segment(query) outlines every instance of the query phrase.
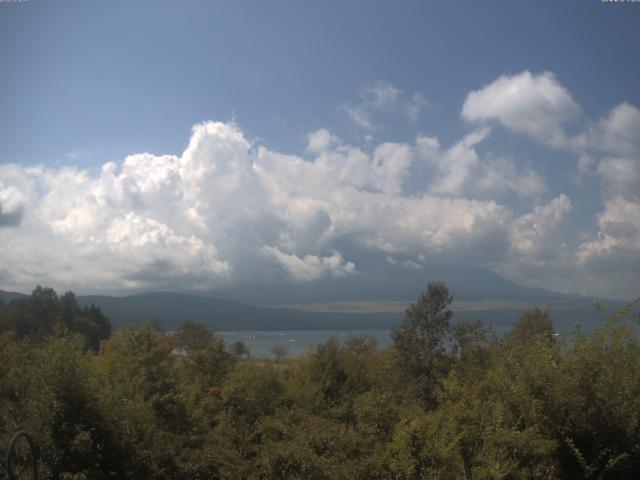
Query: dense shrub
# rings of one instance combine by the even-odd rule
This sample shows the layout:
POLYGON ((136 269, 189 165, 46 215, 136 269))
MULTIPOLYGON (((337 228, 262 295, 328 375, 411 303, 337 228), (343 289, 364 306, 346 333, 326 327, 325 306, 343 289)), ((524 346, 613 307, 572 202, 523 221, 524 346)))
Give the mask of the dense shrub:
POLYGON ((355 338, 341 344, 333 338, 302 357, 275 361, 246 358, 244 348, 230 347, 203 326, 189 322, 172 335, 151 324, 138 328, 123 328, 108 336, 103 313, 76 307, 72 293, 59 297, 49 289, 37 289, 35 299, 0 307, 0 402, 0 444, 6 445, 12 433, 22 427, 33 432, 41 447, 42 478, 195 479, 428 479, 432 478, 509 479, 631 479, 640 477, 640 345, 634 328, 615 319, 588 335, 577 332, 569 341, 553 335, 550 313, 536 309, 522 316, 502 339, 495 338, 477 322, 451 324, 450 296, 444 284, 432 284, 407 312, 407 320, 393 333, 394 345, 381 351, 371 339, 355 338))

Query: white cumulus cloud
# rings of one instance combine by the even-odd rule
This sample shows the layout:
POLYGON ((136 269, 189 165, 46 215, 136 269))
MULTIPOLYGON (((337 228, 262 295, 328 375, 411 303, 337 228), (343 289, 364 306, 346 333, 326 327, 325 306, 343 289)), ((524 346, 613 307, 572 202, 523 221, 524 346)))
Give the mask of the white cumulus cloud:
MULTIPOLYGON (((625 296, 640 270, 640 147, 640 110, 627 103, 620 104, 574 138, 567 134, 569 124, 581 116, 580 108, 552 73, 503 76, 467 96, 461 115, 474 124, 470 132, 446 146, 434 135, 418 134, 414 142, 377 142, 370 135, 363 146, 351 145, 323 127, 309 134, 304 155, 286 155, 249 140, 235 123, 206 122, 193 127, 186 149, 179 155, 134 154, 96 169, 0 164, 0 288, 29 290, 38 283, 85 292, 115 292, 158 289, 194 290, 281 280, 306 283, 320 278, 367 274, 367 259, 378 259, 376 264, 416 270, 434 262, 468 263, 493 267, 524 283, 587 292, 605 291, 625 296), (490 152, 491 121, 548 145, 579 154, 584 176, 594 174, 601 183, 602 211, 578 241, 571 212, 582 207, 579 200, 557 191, 549 193, 550 184, 535 166, 522 163, 516 156, 490 152)), ((427 103, 420 94, 408 95, 388 83, 373 83, 356 102, 342 107, 353 108, 353 120, 367 128, 375 128, 374 114, 392 111, 415 120, 427 103)))
POLYGON ((21 192, 16 188, 12 186, 4 186, 0 181, 0 227, 11 226, 17 226, 21 222, 24 198, 21 192))
POLYGON ((472 132, 447 149, 442 149, 437 138, 421 136, 416 139, 417 154, 424 160, 435 167, 435 172, 430 176, 429 191, 435 194, 484 198, 496 198, 510 193, 524 198, 538 196, 546 191, 545 179, 531 167, 521 168, 512 159, 500 157, 482 156, 475 147, 489 136, 491 129, 481 128, 472 132))
POLYGON ((524 257, 529 261, 546 261, 554 259, 562 252, 561 240, 555 236, 556 230, 573 208, 571 201, 566 195, 562 194, 546 204, 536 206, 532 211, 516 218, 513 223, 511 235, 513 252, 524 257))
POLYGON ((318 279, 327 273, 335 277, 339 277, 356 272, 355 264, 351 262, 345 262, 342 256, 339 252, 332 252, 330 256, 321 257, 314 255, 306 255, 302 258, 292 254, 288 254, 284 253, 275 247, 265 246, 261 249, 265 255, 276 259, 281 266, 295 279, 303 281, 308 281, 318 279))
POLYGON ((615 107, 596 123, 588 128, 587 131, 578 137, 577 142, 583 147, 602 151, 621 156, 632 156, 637 158, 640 154, 640 109, 627 102, 623 102, 615 107))
POLYGON ((463 105, 462 118, 474 122, 495 120, 508 129, 529 136, 538 141, 555 147, 564 148, 570 147, 572 143, 563 130, 565 125, 579 116, 581 109, 564 86, 559 83, 554 74, 547 72, 536 75, 526 71, 512 76, 501 76, 483 88, 469 93, 463 105))
POLYGON ((640 198, 636 197, 628 199, 618 196, 606 200, 604 210, 598 215, 597 222, 599 228, 596 237, 582 243, 577 254, 579 261, 588 269, 598 273, 633 272, 638 280, 640 280, 640 198))
POLYGON ((20 167, 12 164, 0 166, 2 212, 21 212, 21 223, 0 230, 0 283, 25 290, 37 283, 47 283, 81 291, 166 288, 189 289, 208 288, 283 275, 294 281, 307 281, 327 275, 336 276, 353 274, 360 270, 348 252, 364 251, 382 256, 399 252, 406 258, 488 261, 501 257, 508 248, 508 226, 513 214, 509 208, 494 201, 437 195, 429 192, 409 193, 405 185, 420 159, 417 145, 381 142, 370 154, 317 132, 311 160, 275 152, 249 142, 241 130, 232 123, 209 122, 195 126, 187 147, 181 155, 133 154, 118 162, 106 163, 97 173, 75 168, 20 167))

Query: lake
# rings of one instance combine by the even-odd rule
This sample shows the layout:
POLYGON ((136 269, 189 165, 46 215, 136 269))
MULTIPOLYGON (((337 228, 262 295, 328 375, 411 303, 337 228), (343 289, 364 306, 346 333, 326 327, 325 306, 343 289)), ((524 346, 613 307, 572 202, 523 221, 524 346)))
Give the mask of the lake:
POLYGON ((250 356, 260 358, 273 357, 272 349, 276 346, 282 346, 288 349, 288 356, 302 356, 316 345, 324 343, 330 338, 334 337, 341 341, 354 337, 368 336, 374 338, 378 343, 379 348, 385 348, 391 344, 390 330, 323 330, 319 331, 313 330, 307 331, 293 330, 291 331, 220 331, 216 333, 222 336, 227 343, 231 344, 237 341, 242 341, 250 350, 250 356))
MULTIPOLYGON (((217 334, 221 335, 228 344, 241 340, 250 350, 250 356, 257 358, 273 357, 272 349, 276 346, 286 347, 288 351, 288 356, 295 357, 302 356, 315 346, 326 342, 329 338, 334 337, 342 342, 351 337, 358 337, 369 336, 376 340, 380 349, 385 348, 391 344, 390 329, 371 329, 369 330, 308 330, 264 331, 218 331, 217 334)), ((554 324, 556 332, 564 332, 570 336, 575 330, 575 318, 582 318, 581 327, 583 332, 589 332, 602 325, 603 321, 596 312, 582 312, 578 315, 557 315, 564 312, 556 312, 556 318, 554 324)), ((511 313, 501 321, 491 322, 486 322, 485 326, 490 328, 496 336, 500 337, 512 328, 518 315, 511 313)), ((634 320, 630 319, 626 320, 633 324, 634 320)))

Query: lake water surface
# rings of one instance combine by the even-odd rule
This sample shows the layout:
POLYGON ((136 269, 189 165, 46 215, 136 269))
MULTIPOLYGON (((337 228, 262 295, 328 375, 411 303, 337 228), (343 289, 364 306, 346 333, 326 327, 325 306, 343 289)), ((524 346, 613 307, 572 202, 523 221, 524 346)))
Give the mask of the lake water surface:
MULTIPOLYGON (((375 339, 380 349, 385 348, 391 344, 391 329, 372 329, 368 330, 300 330, 278 331, 217 331, 229 345, 240 340, 250 349, 250 355, 255 358, 274 357, 272 349, 277 346, 282 346, 286 348, 289 356, 294 357, 302 356, 315 346, 326 342, 329 338, 334 337, 343 342, 350 337, 363 337, 368 336, 375 339)), ((502 336, 512 328, 516 318, 516 314, 511 314, 505 317, 505 321, 485 325, 498 337, 502 336)), ((587 316, 583 313, 575 317, 585 319, 581 324, 582 331, 587 333, 604 324, 603 320, 593 313, 587 316)), ((575 330, 575 321, 569 317, 562 319, 556 319, 554 323, 555 331, 566 334, 570 337, 575 330)))
POLYGON ((390 330, 334 330, 308 331, 294 330, 292 331, 221 331, 216 333, 222 336, 227 343, 231 344, 237 341, 241 341, 250 349, 250 356, 260 358, 273 357, 272 349, 276 346, 284 346, 288 351, 288 356, 301 356, 315 346, 326 342, 329 338, 334 337, 342 342, 351 337, 358 337, 369 336, 376 340, 379 348, 385 348, 391 344, 390 330))

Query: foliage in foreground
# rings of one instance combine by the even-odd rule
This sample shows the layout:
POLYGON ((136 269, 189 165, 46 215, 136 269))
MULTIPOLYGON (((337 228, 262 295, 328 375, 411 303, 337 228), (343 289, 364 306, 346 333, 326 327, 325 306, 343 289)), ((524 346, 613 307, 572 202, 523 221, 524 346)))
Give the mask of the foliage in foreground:
MULTIPOLYGON (((352 338, 343 345, 331 339, 299 359, 253 360, 245 358, 243 348, 230 347, 203 326, 188 321, 176 334, 169 334, 152 325, 117 330, 95 350, 84 329, 60 328, 65 310, 39 311, 45 317, 24 333, 5 321, 0 342, 0 445, 6 445, 12 432, 23 427, 33 432, 42 446, 42 478, 105 479, 347 479, 553 479, 632 479, 640 475, 640 346, 633 327, 609 321, 591 335, 578 334, 569 342, 553 334, 549 313, 535 310, 523 316, 508 335, 498 340, 475 321, 451 325, 450 295, 444 284, 430 284, 427 291, 407 311, 406 321, 393 333, 394 346, 380 351, 370 338, 352 338)), ((7 307, 1 308, 0 318, 7 318, 7 307)))

